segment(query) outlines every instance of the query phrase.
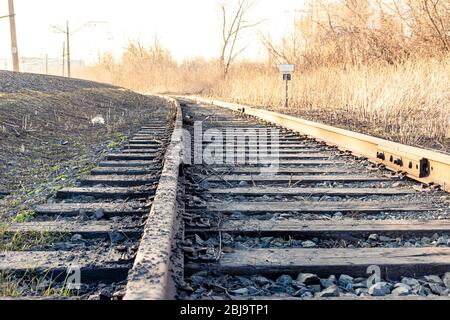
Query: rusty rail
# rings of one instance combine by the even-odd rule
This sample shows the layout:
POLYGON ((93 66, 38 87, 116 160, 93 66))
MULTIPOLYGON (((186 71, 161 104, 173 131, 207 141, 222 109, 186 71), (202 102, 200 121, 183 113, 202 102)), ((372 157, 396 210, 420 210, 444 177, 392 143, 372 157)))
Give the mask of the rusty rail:
POLYGON ((346 130, 315 122, 310 121, 295 117, 242 105, 215 100, 207 99, 196 97, 178 97, 187 100, 194 100, 198 103, 212 104, 221 107, 246 114, 284 127, 292 130, 312 137, 327 144, 336 146, 342 150, 351 151, 354 155, 367 157, 372 163, 381 164, 385 165, 389 169, 398 172, 404 172, 408 177, 425 184, 432 184, 439 185, 445 191, 450 192, 450 155, 430 150, 418 148, 359 133, 346 130))
POLYGON ((171 258, 172 246, 178 224, 176 196, 177 198, 177 192, 179 169, 182 159, 182 117, 180 105, 174 100, 171 99, 168 101, 175 105, 177 112, 175 126, 170 144, 167 149, 166 155, 164 161, 164 166, 149 217, 144 228, 144 232, 133 267, 129 274, 126 292, 124 300, 158 300, 173 299, 175 295, 175 286, 172 280, 171 265, 171 258))

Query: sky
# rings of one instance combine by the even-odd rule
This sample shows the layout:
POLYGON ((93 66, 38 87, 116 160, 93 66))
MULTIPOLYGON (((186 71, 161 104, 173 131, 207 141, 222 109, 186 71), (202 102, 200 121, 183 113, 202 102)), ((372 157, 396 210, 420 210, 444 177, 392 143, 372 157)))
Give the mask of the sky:
MULTIPOLYGON (((51 25, 63 26, 68 19, 71 29, 75 30, 91 21, 98 21, 96 25, 89 25, 73 35, 71 41, 72 59, 79 59, 92 64, 102 52, 112 52, 118 57, 130 40, 138 40, 145 44, 150 43, 157 36, 164 46, 169 49, 178 61, 192 57, 213 58, 217 56, 220 44, 220 18, 217 0, 41 0, 15 0, 16 21, 20 56, 43 57, 46 53, 50 57, 59 57, 62 53, 64 35, 55 31, 51 25)), ((255 37, 249 38, 250 44, 244 57, 253 58, 261 57, 261 47, 256 36, 257 32, 270 33, 275 40, 287 32, 293 23, 295 10, 301 9, 303 0, 260 0, 257 6, 252 12, 253 21, 265 20, 254 33, 255 37)), ((0 59, 10 59, 9 19, 0 19, 0 59)), ((7 14, 7 0, 0 0, 0 16, 7 14)))

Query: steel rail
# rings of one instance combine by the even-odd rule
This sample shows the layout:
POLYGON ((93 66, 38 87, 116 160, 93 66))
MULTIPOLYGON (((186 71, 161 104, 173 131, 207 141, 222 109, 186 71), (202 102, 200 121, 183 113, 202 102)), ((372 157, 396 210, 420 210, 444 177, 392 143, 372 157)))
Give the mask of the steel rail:
POLYGON ((178 102, 169 98, 165 98, 176 108, 176 121, 170 144, 167 149, 164 159, 164 165, 149 217, 144 228, 144 232, 133 267, 129 274, 124 300, 160 300, 175 299, 175 285, 172 278, 171 266, 172 246, 179 222, 177 214, 177 197, 179 170, 182 160, 182 117, 181 108, 178 102))
POLYGON ((351 151, 354 155, 367 157, 370 162, 383 165, 390 170, 398 172, 403 172, 410 178, 425 184, 433 185, 438 185, 447 192, 450 192, 450 155, 430 150, 410 146, 363 134, 291 116, 238 104, 230 103, 217 100, 206 99, 194 96, 180 96, 176 98, 187 100, 192 100, 197 103, 210 104, 246 114, 261 119, 314 138, 318 140, 337 147, 342 150, 351 151))

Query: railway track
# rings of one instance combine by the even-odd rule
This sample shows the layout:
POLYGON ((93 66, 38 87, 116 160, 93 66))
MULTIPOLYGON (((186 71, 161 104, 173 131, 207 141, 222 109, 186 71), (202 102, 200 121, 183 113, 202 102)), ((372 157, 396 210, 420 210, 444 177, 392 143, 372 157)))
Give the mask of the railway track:
MULTIPOLYGON (((202 142, 202 153, 216 153, 213 161, 207 165, 201 163, 187 166, 185 170, 185 208, 184 212, 185 232, 182 245, 185 253, 185 281, 179 296, 186 299, 211 299, 308 298, 393 296, 448 297, 450 282, 449 199, 445 192, 422 188, 416 183, 399 174, 369 163, 366 158, 358 158, 295 132, 219 107, 186 103, 183 112, 189 130, 194 138, 194 121, 202 121, 203 132, 213 129, 212 138, 202 142), (221 138, 235 140, 231 146, 221 142, 221 138), (265 132, 276 132, 273 138, 265 132), (273 167, 275 159, 279 165, 273 167)), ((198 145, 191 148, 193 156, 198 145)))
POLYGON ((55 198, 36 207, 33 221, 11 225, 4 233, 3 243, 11 243, 13 249, 0 254, 1 295, 21 298, 42 298, 121 299, 125 293, 126 280, 133 263, 157 187, 163 164, 166 149, 172 135, 173 123, 162 117, 152 119, 147 125, 142 127, 120 150, 110 153, 85 177, 80 179, 76 187, 64 188, 58 191, 55 198))
POLYGON ((35 243, 32 247, 0 253, 0 273, 9 290, 19 297, 77 297, 81 299, 235 299, 386 298, 447 299, 450 291, 450 214, 448 194, 433 185, 424 186, 407 178, 404 173, 388 171, 384 167, 288 129, 219 107, 182 100, 173 126, 164 119, 155 119, 141 130, 118 152, 111 153, 75 187, 59 190, 56 198, 37 207, 33 221, 13 225, 6 231, 7 241, 35 243), (82 286, 67 291, 68 284, 78 283, 82 286))

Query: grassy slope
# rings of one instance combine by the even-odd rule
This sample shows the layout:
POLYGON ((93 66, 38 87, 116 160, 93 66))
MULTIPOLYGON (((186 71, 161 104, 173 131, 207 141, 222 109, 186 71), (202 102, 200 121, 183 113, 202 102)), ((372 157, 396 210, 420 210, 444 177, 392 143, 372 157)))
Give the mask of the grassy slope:
POLYGON ((16 74, 0 71, 0 190, 14 191, 13 195, 0 201, 0 216, 5 214, 12 215, 18 212, 26 215, 32 196, 38 195, 41 202, 47 194, 74 180, 76 175, 88 171, 105 146, 113 147, 132 131, 137 129, 149 119, 153 117, 169 118, 174 111, 160 98, 144 96, 121 88, 93 82, 30 74, 16 74), (91 120, 97 116, 102 116, 105 120, 105 125, 92 125, 91 120))

